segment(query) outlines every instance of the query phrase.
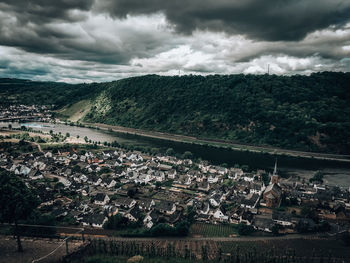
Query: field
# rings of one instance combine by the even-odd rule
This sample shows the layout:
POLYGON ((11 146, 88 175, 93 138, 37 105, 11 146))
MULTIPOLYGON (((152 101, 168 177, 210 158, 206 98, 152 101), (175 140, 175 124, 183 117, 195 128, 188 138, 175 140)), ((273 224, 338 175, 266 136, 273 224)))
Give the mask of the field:
POLYGON ((233 225, 217 225, 201 223, 196 223, 191 226, 190 231, 190 235, 194 237, 228 237, 237 236, 237 230, 235 226, 233 225))
POLYGON ((290 240, 286 239, 272 240, 248 241, 218 241, 209 238, 200 240, 182 239, 120 239, 101 240, 94 239, 85 249, 74 255, 67 262, 101 262, 126 262, 127 258, 137 255, 141 255, 145 257, 145 262, 154 262, 148 259, 161 258, 157 262, 165 262, 168 260, 176 260, 171 262, 185 262, 188 260, 204 262, 210 261, 215 262, 265 263, 267 262, 282 263, 308 263, 329 262, 336 263, 349 262, 350 256, 350 250, 340 240, 315 238, 305 239, 296 239, 290 240), (108 256, 108 259, 113 261, 93 261, 85 260, 87 255, 99 257, 101 255, 108 256), (122 255, 124 261, 120 261, 122 255))
MULTIPOLYGON (((16 240, 11 237, 0 236, 0 263, 29 263, 33 260, 44 256, 48 254, 62 244, 61 239, 60 242, 56 239, 44 239, 22 238, 22 243, 24 251, 23 253, 18 253, 16 250, 17 247, 16 240)), ((53 254, 46 258, 40 261, 40 263, 58 262, 62 257, 66 255, 66 249, 65 244, 56 250, 53 254)), ((73 242, 69 242, 69 253, 76 249, 83 243, 75 241, 73 242)))

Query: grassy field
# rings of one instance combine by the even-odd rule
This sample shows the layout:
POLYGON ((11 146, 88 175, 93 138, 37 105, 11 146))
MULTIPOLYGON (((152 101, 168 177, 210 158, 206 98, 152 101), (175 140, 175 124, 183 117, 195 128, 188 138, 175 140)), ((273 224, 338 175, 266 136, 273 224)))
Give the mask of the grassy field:
POLYGON ((214 237, 225 237, 236 236, 237 234, 237 230, 235 226, 233 225, 217 225, 201 223, 196 223, 191 226, 190 231, 190 235, 193 236, 214 237))

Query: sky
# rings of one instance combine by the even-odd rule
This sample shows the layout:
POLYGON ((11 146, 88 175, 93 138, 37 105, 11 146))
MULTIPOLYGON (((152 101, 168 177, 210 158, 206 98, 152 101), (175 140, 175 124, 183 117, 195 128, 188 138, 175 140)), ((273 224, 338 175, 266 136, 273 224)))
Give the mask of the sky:
POLYGON ((48 81, 60 81, 72 83, 109 81, 134 76, 149 74, 172 75, 203 74, 266 74, 269 68, 271 74, 285 75, 302 74, 324 71, 350 71, 350 0, 192 0, 23 0, 0 0, 0 77, 21 78, 48 81))

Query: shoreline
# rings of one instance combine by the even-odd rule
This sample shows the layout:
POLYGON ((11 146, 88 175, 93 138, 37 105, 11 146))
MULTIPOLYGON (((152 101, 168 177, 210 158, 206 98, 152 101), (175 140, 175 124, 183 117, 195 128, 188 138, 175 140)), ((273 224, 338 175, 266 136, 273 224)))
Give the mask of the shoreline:
POLYGON ((205 145, 223 148, 229 148, 233 150, 254 152, 257 153, 292 157, 301 158, 324 160, 336 161, 343 162, 350 162, 350 155, 344 155, 302 151, 292 150, 277 148, 270 146, 257 146, 242 144, 231 142, 225 142, 221 140, 207 139, 201 139, 196 137, 183 135, 173 134, 163 132, 153 131, 147 131, 138 129, 119 126, 105 124, 99 123, 94 123, 82 122, 83 125, 94 128, 98 127, 99 128, 106 131, 110 131, 119 133, 136 135, 138 136, 172 141, 184 143, 191 143, 199 145, 205 145))

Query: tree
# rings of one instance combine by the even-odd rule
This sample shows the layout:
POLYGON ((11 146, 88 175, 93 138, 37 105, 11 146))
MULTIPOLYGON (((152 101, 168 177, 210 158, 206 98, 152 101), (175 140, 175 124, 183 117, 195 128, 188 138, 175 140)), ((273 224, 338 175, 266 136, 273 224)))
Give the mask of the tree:
POLYGON ((275 234, 275 236, 279 235, 279 229, 280 229, 279 225, 275 224, 272 228, 271 230, 274 236, 275 234))
POLYGON ((132 198, 133 197, 135 196, 136 192, 136 190, 132 188, 133 189, 129 189, 127 192, 128 197, 132 198))
POLYGON ((310 184, 311 183, 315 181, 318 182, 320 182, 322 185, 323 181, 323 178, 324 176, 322 172, 321 171, 317 171, 312 178, 309 179, 310 184))
POLYGON ((57 182, 54 187, 54 189, 59 191, 59 195, 61 192, 61 190, 65 188, 64 184, 61 182, 57 182))
POLYGON ((66 135, 66 137, 70 137, 70 133, 67 132, 66 135))
POLYGON ((155 185, 158 190, 161 186, 162 185, 161 182, 157 181, 155 184, 155 185))
POLYGON ((190 159, 194 156, 193 155, 190 151, 185 151, 183 155, 183 158, 186 159, 190 159))
POLYGON ((249 166, 247 165, 242 165, 241 168, 244 172, 248 172, 249 170, 249 166))
POLYGON ((22 252, 23 250, 20 239, 20 234, 18 230, 18 221, 23 220, 30 216, 32 212, 37 206, 39 202, 35 194, 25 185, 23 181, 15 175, 4 170, 0 170, 0 221, 10 223, 10 224, 15 223, 15 233, 17 240, 18 251, 22 252))
POLYGON ((239 236, 240 235, 249 235, 254 232, 254 230, 253 226, 249 225, 247 225, 240 223, 237 228, 239 236))
POLYGON ((166 151, 166 155, 171 156, 172 156, 176 153, 175 152, 173 148, 168 148, 166 151))

